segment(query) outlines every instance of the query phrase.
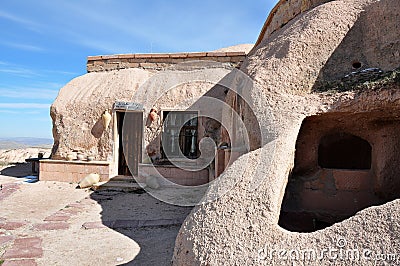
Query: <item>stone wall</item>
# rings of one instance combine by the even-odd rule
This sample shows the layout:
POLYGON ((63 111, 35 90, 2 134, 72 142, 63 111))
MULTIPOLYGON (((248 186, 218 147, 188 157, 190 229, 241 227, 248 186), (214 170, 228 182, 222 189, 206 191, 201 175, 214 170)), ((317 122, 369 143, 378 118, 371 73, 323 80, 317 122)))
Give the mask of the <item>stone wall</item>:
POLYGON ((149 70, 164 70, 180 63, 194 61, 210 61, 228 64, 233 67, 240 67, 241 62, 246 58, 246 52, 200 52, 196 53, 184 53, 162 54, 129 54, 117 55, 95 56, 89 56, 87 63, 87 72, 96 72, 107 71, 131 68, 139 68, 149 70))

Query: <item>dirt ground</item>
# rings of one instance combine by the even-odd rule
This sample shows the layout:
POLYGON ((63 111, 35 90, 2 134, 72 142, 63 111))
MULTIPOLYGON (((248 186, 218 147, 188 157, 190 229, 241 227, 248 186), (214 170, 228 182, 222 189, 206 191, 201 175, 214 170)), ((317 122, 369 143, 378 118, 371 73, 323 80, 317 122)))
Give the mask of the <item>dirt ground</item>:
POLYGON ((45 182, 27 183, 25 177, 30 171, 30 166, 22 164, 17 166, 9 166, 1 171, 0 180, 0 265, 4 266, 17 265, 170 265, 172 257, 176 236, 183 221, 190 212, 191 208, 168 205, 155 199, 146 193, 136 192, 126 192, 107 190, 94 191, 76 189, 76 184, 53 182, 45 182))

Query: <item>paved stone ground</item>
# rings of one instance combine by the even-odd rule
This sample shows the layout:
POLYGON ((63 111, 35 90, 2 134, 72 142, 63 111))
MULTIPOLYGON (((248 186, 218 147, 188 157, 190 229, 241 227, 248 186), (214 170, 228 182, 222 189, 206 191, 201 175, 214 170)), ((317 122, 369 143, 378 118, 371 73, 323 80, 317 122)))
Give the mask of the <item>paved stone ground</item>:
MULTIPOLYGON (((36 259, 43 257, 42 237, 28 237, 29 233, 20 234, 22 228, 23 231, 36 230, 40 231, 55 230, 65 230, 69 228, 69 224, 67 222, 71 216, 71 212, 63 212, 61 210, 45 218, 42 223, 33 223, 28 220, 21 221, 11 220, 5 217, 0 217, 0 248, 1 260, 3 260, 2 266, 20 265, 24 266, 37 265, 35 258, 36 259)), ((0 203, 4 204, 14 193, 20 191, 24 188, 19 180, 15 183, 6 183, 0 185, 0 203)))
POLYGON ((87 190, 77 190, 74 184, 66 184, 54 182, 40 182, 33 184, 24 183, 18 178, 0 176, 0 265, 5 266, 16 265, 20 266, 43 265, 170 265, 175 239, 181 224, 191 209, 169 205, 159 201, 146 194, 127 193, 109 190, 92 192, 87 190))

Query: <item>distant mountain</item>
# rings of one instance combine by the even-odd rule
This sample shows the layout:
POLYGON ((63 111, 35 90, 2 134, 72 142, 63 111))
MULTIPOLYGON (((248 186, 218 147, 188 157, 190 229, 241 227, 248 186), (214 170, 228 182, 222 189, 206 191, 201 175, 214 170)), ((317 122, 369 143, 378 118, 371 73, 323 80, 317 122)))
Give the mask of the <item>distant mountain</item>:
POLYGON ((16 137, 12 138, 0 138, 0 149, 18 149, 23 148, 36 147, 51 148, 51 147, 53 143, 53 139, 41 138, 20 137, 19 137, 16 137))

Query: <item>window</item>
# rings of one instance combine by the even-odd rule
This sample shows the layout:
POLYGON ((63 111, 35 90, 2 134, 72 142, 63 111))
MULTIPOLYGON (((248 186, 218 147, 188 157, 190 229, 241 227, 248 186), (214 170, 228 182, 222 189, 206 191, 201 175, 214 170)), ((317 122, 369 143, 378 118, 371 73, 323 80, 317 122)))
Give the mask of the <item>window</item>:
POLYGON ((197 140, 198 138, 198 113, 191 111, 163 111, 163 117, 164 121, 163 126, 162 142, 161 144, 162 150, 162 154, 163 158, 176 158, 180 157, 180 152, 187 158, 193 159, 197 158, 198 150, 197 140))
POLYGON ((325 136, 321 139, 318 150, 318 163, 322 168, 345 169, 357 169, 359 170, 371 168, 371 159, 372 147, 367 141, 359 137, 345 133, 337 133, 335 134, 325 136))

